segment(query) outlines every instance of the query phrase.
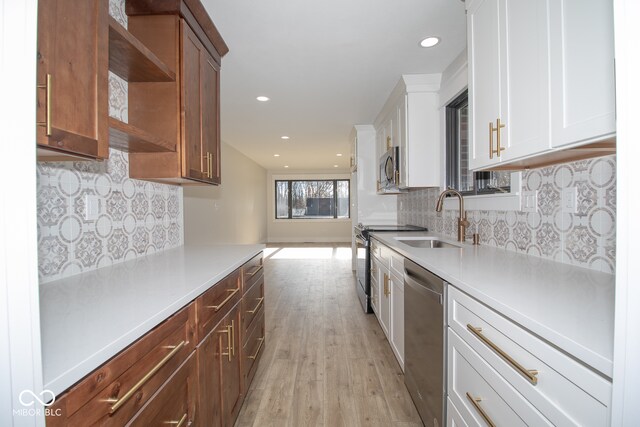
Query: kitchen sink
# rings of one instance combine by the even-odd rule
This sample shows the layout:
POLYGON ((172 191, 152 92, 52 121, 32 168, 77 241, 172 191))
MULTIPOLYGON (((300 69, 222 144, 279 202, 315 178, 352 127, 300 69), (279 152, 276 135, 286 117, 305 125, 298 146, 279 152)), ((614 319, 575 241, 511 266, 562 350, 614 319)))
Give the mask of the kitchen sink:
POLYGON ((430 237, 422 238, 414 238, 397 238, 395 239, 407 245, 418 248, 462 248, 460 246, 439 240, 435 238, 428 238, 430 237))

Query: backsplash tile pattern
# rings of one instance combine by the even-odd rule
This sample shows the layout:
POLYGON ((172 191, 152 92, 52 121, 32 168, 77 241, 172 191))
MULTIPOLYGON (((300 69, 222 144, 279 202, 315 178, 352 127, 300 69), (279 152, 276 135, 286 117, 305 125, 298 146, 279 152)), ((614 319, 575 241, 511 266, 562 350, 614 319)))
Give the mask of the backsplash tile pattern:
MULTIPOLYGON (((39 272, 40 283, 44 283, 181 245, 184 241, 183 212, 183 191, 181 187, 128 179, 128 154, 112 149, 108 160, 103 162, 91 161, 38 163, 37 172, 39 272), (97 196, 99 207, 99 214, 96 220, 86 220, 85 196, 97 196)), ((125 122, 128 122, 128 83, 110 72, 109 79, 109 115, 125 122)), ((127 25, 124 9, 124 0, 110 0, 110 14, 123 25, 127 25)))
MULTIPOLYGON (((489 245, 611 273, 615 272, 616 156, 604 157, 526 171, 522 175, 523 190, 537 191, 538 200, 537 210, 534 214, 520 211, 468 210, 467 216, 471 224, 467 233, 479 232, 482 245, 489 245), (561 207, 562 190, 571 187, 577 187, 577 214, 563 213, 561 207)), ((437 214, 435 207, 440 190, 431 188, 415 190, 398 196, 398 216, 401 223, 425 226, 435 232, 455 237, 457 233, 456 221, 458 216, 458 210, 447 210, 437 214)))

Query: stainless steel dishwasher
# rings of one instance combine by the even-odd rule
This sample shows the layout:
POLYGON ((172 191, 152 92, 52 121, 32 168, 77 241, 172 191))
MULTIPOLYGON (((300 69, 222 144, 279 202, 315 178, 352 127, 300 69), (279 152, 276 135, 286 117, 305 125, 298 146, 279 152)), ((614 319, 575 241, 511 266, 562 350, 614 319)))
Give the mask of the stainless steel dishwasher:
POLYGON ((425 426, 430 427, 444 427, 446 390, 445 373, 445 337, 446 332, 445 311, 445 302, 446 283, 440 278, 406 258, 404 264, 404 309, 405 331, 405 383, 425 426))

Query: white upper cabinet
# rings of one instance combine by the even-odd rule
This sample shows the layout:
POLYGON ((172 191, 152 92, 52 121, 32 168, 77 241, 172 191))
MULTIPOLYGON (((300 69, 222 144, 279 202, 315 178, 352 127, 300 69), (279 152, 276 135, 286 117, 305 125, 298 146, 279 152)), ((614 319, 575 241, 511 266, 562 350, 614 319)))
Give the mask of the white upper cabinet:
POLYGON ((470 0, 467 5, 469 72, 469 97, 471 112, 471 140, 470 165, 472 169, 503 169, 533 166, 565 160, 590 157, 608 152, 599 152, 600 148, 587 149, 559 154, 554 148, 587 144, 613 136, 615 132, 614 112, 612 16, 611 1, 599 0, 586 2, 578 0, 470 0))
POLYGON ((551 69, 551 114, 553 137, 552 143, 554 147, 595 139, 604 139, 615 135, 615 103, 613 9, 611 0, 555 0, 550 2, 551 14, 551 22, 550 29, 552 41, 550 47, 551 69))
POLYGON ((435 187, 440 186, 440 161, 441 153, 439 135, 440 124, 439 119, 438 91, 440 87, 441 74, 418 74, 414 75, 403 75, 379 114, 375 122, 379 150, 378 157, 390 146, 400 147, 400 189, 416 187, 435 187))

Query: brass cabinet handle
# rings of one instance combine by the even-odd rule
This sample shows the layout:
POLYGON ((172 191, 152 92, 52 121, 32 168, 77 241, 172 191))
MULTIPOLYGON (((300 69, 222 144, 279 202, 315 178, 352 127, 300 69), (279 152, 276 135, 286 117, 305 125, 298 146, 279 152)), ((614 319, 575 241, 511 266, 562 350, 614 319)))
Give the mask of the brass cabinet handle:
POLYGON ((236 293, 240 291, 239 287, 235 289, 227 289, 227 292, 230 292, 230 295, 223 301, 218 305, 210 306, 206 307, 212 309, 216 312, 220 310, 224 305, 234 297, 236 293))
POLYGON ((479 402, 483 401, 482 400, 481 398, 475 398, 468 392, 466 392, 466 395, 469 400, 480 414, 487 424, 491 427, 495 427, 494 423, 489 416, 482 407, 481 407, 479 402))
POLYGON ((232 353, 232 332, 231 325, 227 325, 224 330, 220 331, 218 331, 218 333, 227 335, 227 340, 228 344, 226 353, 221 353, 222 356, 228 356, 228 361, 230 362, 231 361, 232 353))
POLYGON ((493 159, 494 150, 493 145, 493 134, 496 130, 493 125, 493 122, 489 122, 489 148, 490 146, 489 153, 489 159, 493 159))
POLYGON ((261 264, 257 266, 251 271, 246 274, 251 277, 252 277, 260 271, 263 267, 263 265, 261 264))
POLYGON ((264 297, 263 297, 256 299, 259 301, 253 310, 248 310, 247 313, 253 314, 257 312, 259 308, 262 304, 264 300, 264 297))
POLYGON ((231 327, 231 351, 233 356, 235 356, 235 329, 234 320, 232 320, 231 327))
POLYGON ((172 421, 164 422, 164 424, 175 424, 176 426, 177 427, 182 427, 184 423, 187 419, 188 415, 186 412, 180 419, 179 421, 172 421))
POLYGON ((390 293, 389 290, 389 277, 385 272, 384 274, 384 288, 383 286, 384 294, 387 298, 388 297, 390 293))
POLYGON ((51 103, 51 99, 52 75, 47 73, 46 78, 46 83, 37 85, 38 89, 45 89, 46 93, 46 101, 45 122, 37 122, 37 125, 46 127, 46 136, 51 136, 52 132, 51 119, 51 112, 52 108, 51 103))
POLYGON ((208 153, 209 159, 209 169, 208 167, 209 173, 209 178, 213 179, 213 155, 212 153, 208 153))
POLYGON ((499 158, 501 155, 501 151, 505 150, 505 148, 501 146, 501 129, 506 127, 506 126, 503 122, 502 124, 500 118, 497 118, 497 125, 495 129, 497 136, 496 150, 495 152, 499 158))
POLYGON ((537 379, 538 371, 536 370, 530 370, 525 368, 521 365, 505 352, 501 349, 494 343, 482 334, 482 328, 472 326, 471 324, 467 324, 467 329, 499 355, 507 361, 513 368, 519 372, 528 379, 531 384, 537 385, 538 377, 537 379))
POLYGON ((256 351, 253 355, 247 357, 250 359, 255 360, 257 357, 259 353, 264 342, 264 337, 260 337, 262 338, 258 338, 259 344, 259 345, 256 351))
POLYGON ((395 172, 395 182, 397 186, 400 182, 400 172, 401 171, 397 170, 395 172))
POLYGON ((387 150, 389 150, 392 146, 391 137, 389 136, 387 136, 386 142, 387 150))
MULTIPOLYGON (((109 413, 113 414, 128 401, 151 377, 159 370, 174 356, 182 349, 186 343, 185 341, 181 341, 178 345, 174 346, 171 352, 169 353, 157 364, 125 394, 119 399, 114 402, 110 409, 109 413)), ((113 401, 107 400, 111 403, 113 401)))

